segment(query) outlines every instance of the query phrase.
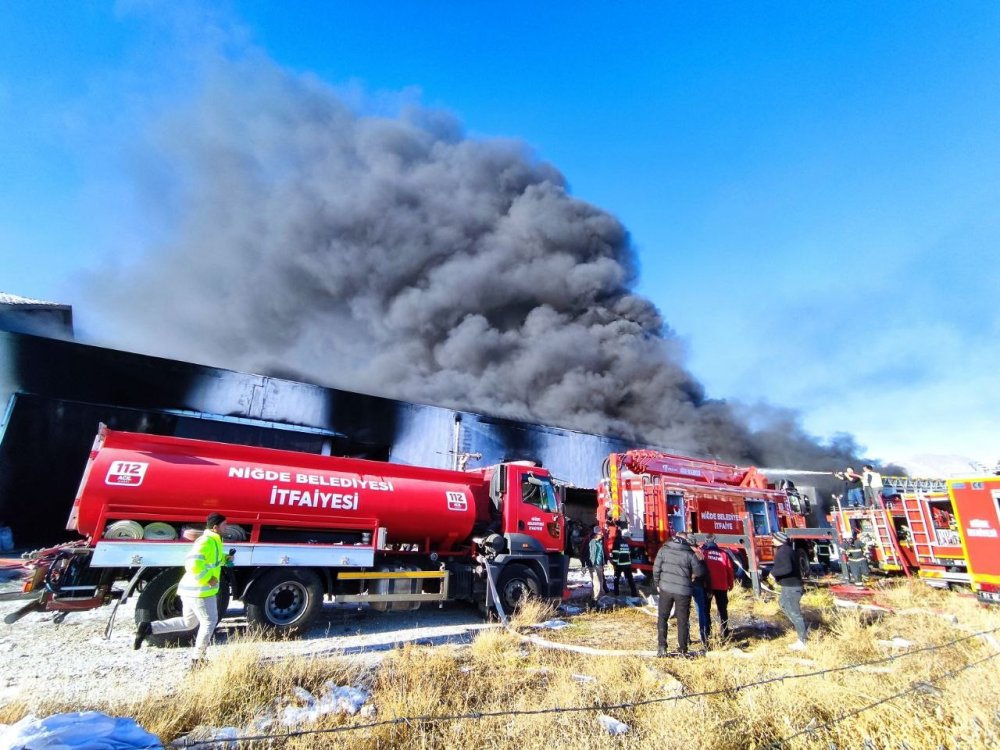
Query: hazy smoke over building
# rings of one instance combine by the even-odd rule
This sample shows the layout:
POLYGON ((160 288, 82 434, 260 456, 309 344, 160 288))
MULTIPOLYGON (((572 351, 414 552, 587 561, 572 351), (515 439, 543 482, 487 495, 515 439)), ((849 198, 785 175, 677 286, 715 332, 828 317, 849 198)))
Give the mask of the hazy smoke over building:
POLYGON ((765 428, 753 429, 729 404, 706 399, 701 384, 683 367, 680 349, 653 303, 633 291, 638 267, 628 232, 614 216, 568 194, 563 176, 516 141, 466 139, 454 118, 414 107, 396 117, 358 116, 322 83, 262 65, 215 77, 192 110, 177 116, 164 128, 165 161, 175 170, 163 199, 180 217, 171 240, 148 253, 139 266, 96 283, 95 300, 120 325, 118 343, 143 351, 242 370, 280 374, 336 387, 609 434, 698 454, 768 464, 802 461, 809 467, 840 464, 855 448, 849 439, 834 447, 820 446, 803 433, 794 417, 781 412, 764 418, 765 428))

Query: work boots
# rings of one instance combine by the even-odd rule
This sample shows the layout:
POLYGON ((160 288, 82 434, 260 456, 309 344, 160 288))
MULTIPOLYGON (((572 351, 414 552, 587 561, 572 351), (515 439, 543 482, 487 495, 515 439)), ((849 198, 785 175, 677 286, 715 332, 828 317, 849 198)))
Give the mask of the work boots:
POLYGON ((151 634, 152 630, 151 622, 143 621, 137 624, 133 646, 134 650, 138 650, 146 638, 151 634))

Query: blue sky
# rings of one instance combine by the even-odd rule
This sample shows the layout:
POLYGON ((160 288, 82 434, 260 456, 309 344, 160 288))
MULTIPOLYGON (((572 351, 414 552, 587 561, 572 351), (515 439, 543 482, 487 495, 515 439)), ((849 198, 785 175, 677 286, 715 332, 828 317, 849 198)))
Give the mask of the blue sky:
MULTIPOLYGON (((141 153, 153 123, 197 89, 207 57, 261 54, 296 72, 315 75, 371 107, 408 98, 453 112, 472 136, 519 138, 565 174, 575 195, 616 214, 630 231, 641 261, 640 291, 654 301, 688 349, 688 364, 712 396, 795 408, 809 431, 823 438, 845 430, 881 459, 906 460, 917 454, 959 454, 991 463, 1000 457, 1000 363, 997 297, 1000 255, 1000 5, 986 2, 914 3, 640 3, 198 3, 9 2, 0 15, 0 290, 74 304, 82 275, 142 254, 167 231, 143 203, 141 153)), ((80 333, 100 336, 86 310, 76 305, 80 333)))

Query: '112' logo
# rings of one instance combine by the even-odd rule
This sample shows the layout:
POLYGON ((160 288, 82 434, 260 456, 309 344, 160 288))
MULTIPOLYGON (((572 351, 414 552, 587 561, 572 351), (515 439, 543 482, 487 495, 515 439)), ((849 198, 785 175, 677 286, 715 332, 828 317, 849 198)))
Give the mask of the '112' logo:
POLYGON ((110 466, 106 479, 106 484, 120 486, 137 486, 142 483, 148 464, 143 462, 115 461, 110 466))

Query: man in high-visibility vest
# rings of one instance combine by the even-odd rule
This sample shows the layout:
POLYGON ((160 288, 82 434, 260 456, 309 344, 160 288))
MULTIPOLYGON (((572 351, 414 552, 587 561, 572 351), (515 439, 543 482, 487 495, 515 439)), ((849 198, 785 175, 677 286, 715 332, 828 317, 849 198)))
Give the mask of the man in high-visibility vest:
POLYGON ((182 616, 151 622, 145 621, 138 623, 133 648, 138 649, 149 635, 157 635, 188 631, 197 626, 197 635, 192 660, 196 662, 203 660, 219 619, 217 597, 220 588, 221 570, 228 560, 223 548, 221 528, 226 519, 221 513, 211 513, 207 518, 205 530, 192 546, 185 559, 184 567, 185 571, 177 587, 183 610, 182 616))

